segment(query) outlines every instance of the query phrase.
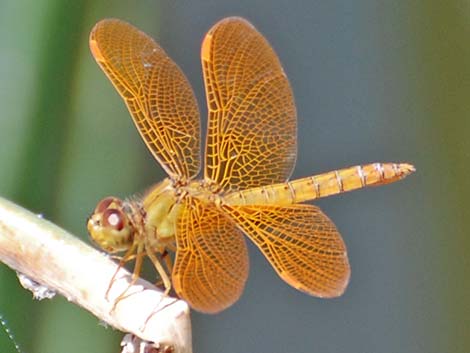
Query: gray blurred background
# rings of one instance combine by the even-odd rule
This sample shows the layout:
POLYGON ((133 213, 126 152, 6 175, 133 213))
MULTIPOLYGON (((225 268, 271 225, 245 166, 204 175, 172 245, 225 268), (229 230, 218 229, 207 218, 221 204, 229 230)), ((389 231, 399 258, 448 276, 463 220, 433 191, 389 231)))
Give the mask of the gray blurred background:
MULTIPOLYGON (((140 192, 163 177, 162 171, 144 147, 119 96, 92 59, 88 49, 88 34, 94 23, 108 16, 127 20, 153 36, 186 73, 199 99, 203 120, 206 116, 199 52, 202 36, 218 20, 231 14, 246 17, 268 38, 284 65, 295 94, 299 118, 299 152, 294 178, 361 163, 381 161, 405 161, 414 163, 419 171, 402 182, 330 198, 317 202, 339 228, 348 247, 353 279, 343 297, 324 301, 299 293, 280 280, 259 252, 251 245, 251 273, 244 295, 233 307, 215 317, 192 313, 194 353, 266 352, 433 353, 470 351, 470 299, 469 180, 470 50, 468 46, 470 7, 467 1, 290 1, 235 0, 207 1, 118 1, 4 0, 0 4, 0 194, 40 214, 87 240, 85 221, 99 199, 109 194, 124 197, 140 192)), ((4 266, 0 266, 0 309, 25 353, 117 352, 121 333, 103 327, 94 316, 60 298, 37 303, 19 285, 13 272, 4 266)), ((0 329, 0 352, 15 352, 12 344, 0 329)))

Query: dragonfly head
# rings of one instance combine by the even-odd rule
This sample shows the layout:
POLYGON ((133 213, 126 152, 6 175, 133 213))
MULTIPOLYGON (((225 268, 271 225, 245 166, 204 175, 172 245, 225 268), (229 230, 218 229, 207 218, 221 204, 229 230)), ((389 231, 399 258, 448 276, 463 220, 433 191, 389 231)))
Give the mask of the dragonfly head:
POLYGON ((118 252, 128 250, 132 245, 134 236, 134 228, 132 220, 132 207, 127 203, 115 197, 106 197, 98 203, 92 215, 88 218, 87 225, 88 232, 95 243, 104 250, 110 252, 118 252))

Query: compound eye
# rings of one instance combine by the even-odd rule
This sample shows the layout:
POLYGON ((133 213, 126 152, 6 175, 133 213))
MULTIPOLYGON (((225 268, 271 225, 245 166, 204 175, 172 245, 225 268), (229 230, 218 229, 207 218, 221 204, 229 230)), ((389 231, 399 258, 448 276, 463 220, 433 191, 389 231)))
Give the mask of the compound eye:
POLYGON ((113 208, 113 209, 122 207, 122 201, 119 199, 115 197, 107 197, 103 199, 97 204, 97 205, 95 209, 95 213, 102 213, 109 208, 113 208))
POLYGON ((105 227, 109 227, 118 231, 121 231, 126 225, 126 218, 124 214, 119 210, 115 209, 106 209, 103 214, 102 220, 104 228, 105 227))

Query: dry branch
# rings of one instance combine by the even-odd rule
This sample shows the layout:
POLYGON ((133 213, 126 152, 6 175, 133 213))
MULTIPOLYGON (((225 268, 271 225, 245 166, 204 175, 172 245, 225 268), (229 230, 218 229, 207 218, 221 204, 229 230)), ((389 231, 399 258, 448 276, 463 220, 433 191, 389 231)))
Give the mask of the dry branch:
POLYGON ((177 353, 191 353, 191 329, 188 305, 183 301, 163 296, 161 291, 151 284, 140 279, 129 289, 125 298, 120 301, 112 311, 115 300, 129 285, 130 273, 124 269, 120 269, 106 299, 106 292, 118 265, 101 253, 64 230, 34 214, 0 197, 0 260, 13 269, 38 283, 61 294, 69 300, 83 307, 111 326, 124 332, 129 332, 145 340, 166 345, 172 345, 177 353))

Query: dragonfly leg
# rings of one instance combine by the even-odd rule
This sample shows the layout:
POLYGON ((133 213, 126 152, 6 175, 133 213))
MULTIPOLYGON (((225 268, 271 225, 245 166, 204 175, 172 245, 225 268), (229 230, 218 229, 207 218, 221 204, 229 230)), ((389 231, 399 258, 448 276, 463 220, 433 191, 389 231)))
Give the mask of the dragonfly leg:
POLYGON ((162 265, 160 261, 154 253, 149 251, 147 254, 150 259, 155 267, 163 283, 165 289, 164 293, 164 297, 168 295, 171 289, 171 282, 169 277, 167 273, 162 265))
MULTIPOLYGON (((171 289, 171 281, 169 276, 162 265, 161 261, 158 258, 153 252, 147 252, 148 257, 150 258, 160 276, 161 280, 163 283, 165 289, 160 301, 157 304, 155 308, 152 312, 147 318, 142 329, 143 330, 147 324, 150 319, 160 310, 164 309, 168 304, 162 307, 161 308, 161 303, 165 297, 167 297, 171 289)), ((162 258, 163 258, 168 269, 171 270, 172 265, 170 255, 165 250, 162 254, 162 258)))
POLYGON ((105 299, 109 301, 109 293, 111 288, 113 284, 116 279, 117 274, 122 267, 124 267, 125 263, 135 258, 137 254, 134 254, 135 250, 135 246, 132 246, 132 247, 128 249, 126 253, 121 257, 111 257, 119 259, 119 263, 117 268, 112 277, 109 285, 105 294, 105 299))
MULTIPOLYGON (((136 255, 130 254, 129 257, 135 258, 136 262, 134 268, 131 278, 131 280, 126 288, 115 300, 112 308, 111 313, 116 309, 118 303, 122 300, 127 297, 126 293, 127 293, 129 289, 133 286, 139 277, 142 267, 144 257, 146 254, 144 250, 144 245, 139 244, 136 255)), ((120 264, 120 268, 126 262, 128 261, 125 256, 124 256, 120 264)), ((108 290, 109 293, 109 287, 108 290)))
POLYGON ((167 273, 171 274, 173 269, 173 262, 169 253, 168 250, 165 250, 161 256, 164 261, 167 269, 167 273))

